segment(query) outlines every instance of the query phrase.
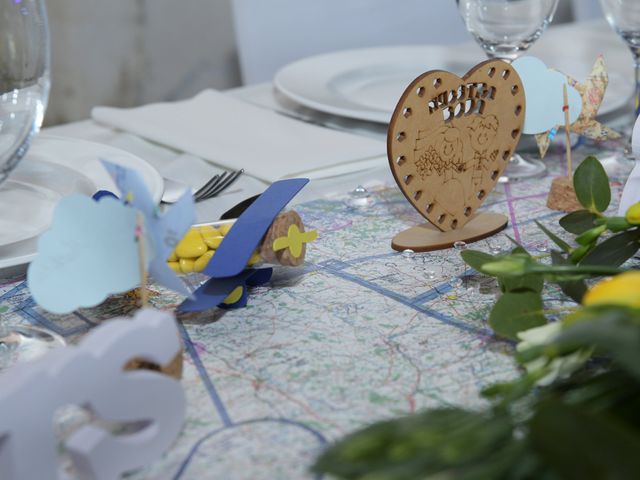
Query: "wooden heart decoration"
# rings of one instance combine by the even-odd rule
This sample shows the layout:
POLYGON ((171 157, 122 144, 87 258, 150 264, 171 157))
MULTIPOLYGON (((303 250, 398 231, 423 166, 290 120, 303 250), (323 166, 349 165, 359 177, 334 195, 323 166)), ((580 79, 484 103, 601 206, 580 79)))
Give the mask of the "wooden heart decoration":
POLYGON ((388 132, 388 156, 392 172, 402 192, 414 207, 430 222, 442 232, 460 229, 472 218, 490 191, 494 189, 520 139, 525 117, 525 93, 520 77, 511 65, 501 60, 490 60, 477 65, 462 78, 447 71, 430 71, 415 79, 404 92, 393 114, 388 132))

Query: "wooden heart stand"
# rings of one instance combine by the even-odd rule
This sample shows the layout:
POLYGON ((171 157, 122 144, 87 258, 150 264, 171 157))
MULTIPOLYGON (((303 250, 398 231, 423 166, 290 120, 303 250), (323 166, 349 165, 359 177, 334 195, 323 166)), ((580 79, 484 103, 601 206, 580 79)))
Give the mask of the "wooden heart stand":
POLYGON ((448 248, 458 241, 473 242, 495 234, 506 227, 508 220, 504 215, 493 213, 475 213, 494 188, 513 153, 521 136, 525 115, 525 99, 523 85, 516 71, 508 63, 498 60, 489 60, 476 66, 462 78, 445 71, 430 71, 415 79, 404 92, 393 114, 388 131, 387 148, 390 166, 397 183, 405 196, 414 207, 430 223, 415 226, 396 235, 392 242, 392 249, 399 251, 410 249, 416 252, 422 252, 448 248))

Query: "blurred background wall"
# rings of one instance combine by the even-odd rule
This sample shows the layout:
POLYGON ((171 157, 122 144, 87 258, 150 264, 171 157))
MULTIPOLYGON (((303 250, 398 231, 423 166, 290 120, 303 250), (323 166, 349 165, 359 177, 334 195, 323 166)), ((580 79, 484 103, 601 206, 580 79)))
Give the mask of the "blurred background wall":
POLYGON ((52 38, 52 91, 46 122, 52 124, 87 118, 93 105, 131 106, 161 100, 171 100, 188 97, 208 86, 223 89, 238 85, 240 81, 231 16, 230 0, 49 0, 47 4, 52 38))
MULTIPOLYGON (((88 118, 91 107, 96 105, 133 106, 151 102, 176 100, 189 97, 205 88, 227 89, 242 84, 233 27, 232 0, 48 0, 48 6, 52 39, 52 91, 46 122, 50 125, 88 118)), ((556 22, 572 19, 572 0, 561 0, 556 22)), ((454 0, 423 0, 427 2, 451 2, 453 9, 454 0)), ((574 3, 592 2, 595 0, 573 0, 574 3)), ((301 2, 321 2, 324 0, 297 0, 301 2)), ((405 0, 387 0, 400 5, 405 0)), ((272 0, 254 0, 267 3, 272 0)), ((272 15, 279 15, 275 8, 272 15)), ((268 17, 262 20, 269 23, 268 17)))

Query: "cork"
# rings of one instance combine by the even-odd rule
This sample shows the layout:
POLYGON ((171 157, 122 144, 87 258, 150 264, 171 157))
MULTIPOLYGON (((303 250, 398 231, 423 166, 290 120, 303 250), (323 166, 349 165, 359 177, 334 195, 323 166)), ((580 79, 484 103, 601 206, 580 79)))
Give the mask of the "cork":
POLYGON ((566 176, 553 179, 547 202, 547 207, 554 210, 567 212, 571 212, 583 209, 576 196, 572 178, 566 176))
POLYGON ((304 225, 299 215, 294 211, 288 211, 279 214, 267 232, 259 248, 259 253, 266 263, 287 266, 301 266, 304 262, 306 251, 306 245, 303 244, 301 255, 297 258, 291 255, 289 248, 277 251, 273 251, 274 240, 281 237, 287 237, 290 226, 296 224, 300 232, 304 232, 304 225))
POLYGON ((160 366, 142 359, 136 358, 132 359, 125 364, 124 370, 140 370, 144 369, 149 370, 156 371, 179 380, 182 378, 183 364, 183 355, 184 351, 182 347, 174 358, 165 366, 160 366))

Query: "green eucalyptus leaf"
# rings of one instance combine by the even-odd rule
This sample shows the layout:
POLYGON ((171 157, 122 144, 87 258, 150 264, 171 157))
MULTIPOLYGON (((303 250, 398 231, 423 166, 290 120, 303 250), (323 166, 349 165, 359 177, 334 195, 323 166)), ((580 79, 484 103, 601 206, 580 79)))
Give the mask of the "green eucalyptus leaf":
MULTIPOLYGON (((587 290, 587 287, 585 281, 581 279, 576 280, 560 281, 557 282, 563 293, 569 297, 577 303, 580 303, 587 290)), ((551 256, 553 265, 571 265, 570 261, 564 257, 558 252, 551 252, 551 256)))
POLYGON ((640 231, 635 230, 625 232, 615 235, 600 243, 587 253, 579 263, 584 266, 591 265, 614 266, 620 266, 635 255, 640 248, 640 231))
POLYGON ((540 293, 529 291, 523 291, 521 292, 507 292, 500 297, 490 313, 489 323, 492 328, 498 335, 515 340, 519 332, 546 324, 547 320, 543 314, 543 303, 540 293))
POLYGON ((489 254, 481 251, 471 250, 466 250, 461 252, 461 256, 467 265, 480 272, 482 271, 482 266, 486 263, 493 262, 497 258, 489 254))
POLYGON ((535 223, 562 251, 567 252, 571 252, 571 246, 566 242, 552 232, 539 222, 536 219, 535 223))
POLYGON ((578 200, 583 207, 593 213, 605 211, 609 205, 611 200, 611 192, 608 177, 603 167, 596 157, 590 155, 579 165, 574 174, 573 181, 576 194, 578 200))
POLYGON ((640 439, 638 431, 605 414, 596 414, 586 411, 575 405, 564 404, 559 401, 549 400, 541 404, 530 424, 530 434, 534 449, 540 454, 544 463, 552 467, 563 479, 626 479, 637 478, 640 468, 640 439))
POLYGON ((502 292, 532 291, 539 293, 543 290, 544 284, 544 277, 540 274, 525 274, 518 276, 506 276, 498 277, 498 281, 502 292))
POLYGON ((574 234, 579 235, 592 228, 595 226, 595 221, 598 217, 597 215, 587 210, 577 210, 579 211, 572 212, 563 217, 559 221, 560 225, 568 232, 574 234))
POLYGON ((511 253, 523 253, 528 255, 528 253, 526 249, 516 240, 510 236, 505 234, 505 235, 515 246, 511 253))

